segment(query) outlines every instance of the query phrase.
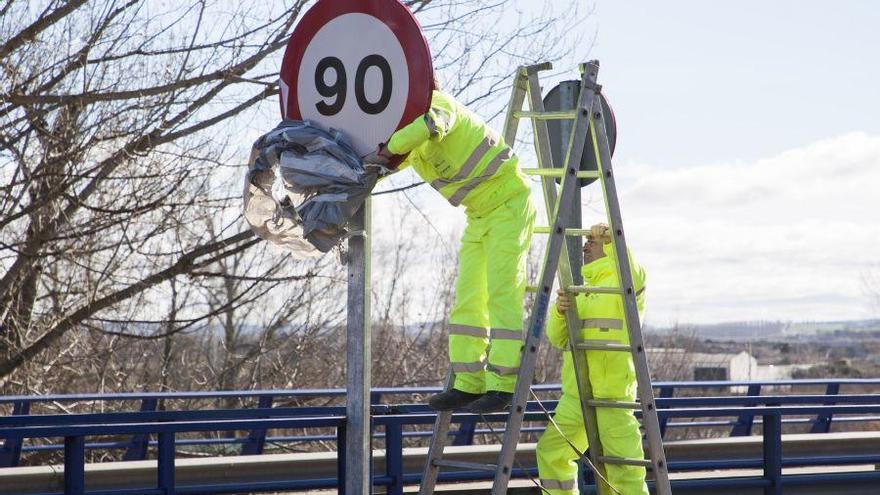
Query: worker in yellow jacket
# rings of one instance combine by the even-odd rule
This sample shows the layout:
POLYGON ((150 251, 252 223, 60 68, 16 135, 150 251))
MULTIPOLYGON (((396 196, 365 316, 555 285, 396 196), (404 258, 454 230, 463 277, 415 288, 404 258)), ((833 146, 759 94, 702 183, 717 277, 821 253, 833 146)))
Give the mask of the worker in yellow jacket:
POLYGON ((527 179, 518 168, 518 159, 504 140, 481 119, 448 94, 434 90, 429 111, 394 133, 387 144, 363 160, 368 163, 380 162, 394 155, 406 155, 405 160, 399 169, 410 166, 454 206, 464 206, 468 222, 461 241, 455 301, 448 319, 450 362, 455 376, 452 388, 431 398, 428 403, 436 410, 448 410, 467 406, 470 411, 480 413, 502 410, 510 404, 517 377, 523 343, 523 303, 526 286, 526 260, 536 214, 527 179))
MULTIPOLYGON (((555 310, 551 310, 546 335, 553 346, 565 350, 562 371, 563 393, 555 412, 554 423, 548 425, 537 446, 537 458, 541 483, 552 495, 577 494, 577 460, 588 446, 569 342, 569 335, 564 314, 571 307, 572 299, 567 293, 560 291, 555 310)), ((604 351, 577 351, 586 353, 590 383, 594 397, 599 400, 635 402, 637 384, 632 356, 627 352, 604 351)), ((576 299, 577 314, 582 326, 580 337, 585 340, 622 344, 629 343, 622 298, 617 294, 580 294, 576 299)), ((615 408, 596 408, 598 433, 606 456, 643 459, 642 436, 637 421, 632 410, 615 408)), ((600 287, 619 287, 616 259, 607 225, 599 224, 592 227, 584 249, 584 264, 582 271, 585 285, 600 287)), ((622 495, 649 495, 645 480, 646 472, 644 467, 606 464, 607 480, 622 495)), ((639 312, 643 312, 645 301, 645 270, 630 259, 639 312)))

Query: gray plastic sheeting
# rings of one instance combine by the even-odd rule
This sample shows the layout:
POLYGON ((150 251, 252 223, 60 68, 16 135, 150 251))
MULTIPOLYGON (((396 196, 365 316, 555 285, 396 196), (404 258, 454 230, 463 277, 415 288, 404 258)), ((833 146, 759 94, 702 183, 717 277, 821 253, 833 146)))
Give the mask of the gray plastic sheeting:
POLYGON ((327 132, 304 121, 284 120, 274 129, 261 137, 255 142, 244 186, 244 216, 254 232, 264 239, 304 256, 314 255, 329 251, 349 235, 345 227, 351 217, 361 206, 376 183, 377 174, 366 170, 360 157, 345 141, 339 132, 327 132))

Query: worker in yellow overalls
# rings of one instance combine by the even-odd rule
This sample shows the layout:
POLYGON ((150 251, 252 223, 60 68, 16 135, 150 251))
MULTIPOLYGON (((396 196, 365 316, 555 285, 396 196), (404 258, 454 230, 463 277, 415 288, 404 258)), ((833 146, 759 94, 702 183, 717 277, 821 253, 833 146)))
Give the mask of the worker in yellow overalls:
MULTIPOLYGON (((541 484, 552 495, 576 495, 578 491, 576 480, 578 471, 576 461, 588 446, 569 342, 569 334, 564 314, 572 306, 571 296, 560 290, 555 310, 551 310, 546 335, 553 346, 565 350, 562 371, 563 393, 555 411, 554 422, 548 425, 537 446, 537 458, 541 484)), ((576 299, 577 314, 582 326, 580 337, 586 340, 629 345, 629 340, 622 299, 618 294, 580 294, 576 299)), ((586 353, 590 382, 594 398, 600 400, 634 402, 637 384, 633 360, 629 353, 610 351, 577 351, 586 353)), ((598 433, 606 456, 644 459, 641 431, 632 409, 596 408, 598 433)), ((610 233, 606 224, 597 224, 591 228, 584 250, 584 265, 582 269, 585 285, 597 287, 620 287, 610 233)), ((607 480, 621 495, 648 495, 645 467, 606 464, 607 480)), ((633 281, 637 296, 637 306, 640 313, 645 309, 645 270, 630 259, 633 281)))
POLYGON ((379 163, 393 155, 406 155, 400 169, 410 166, 454 206, 464 206, 468 221, 461 242, 455 300, 448 320, 450 361, 455 377, 452 388, 430 398, 429 405, 436 410, 448 410, 467 406, 470 411, 480 413, 502 410, 510 405, 520 363, 523 340, 523 303, 526 285, 526 260, 536 214, 527 179, 518 168, 518 159, 504 140, 481 119, 448 94, 434 90, 429 111, 394 133, 388 143, 363 161, 379 163))

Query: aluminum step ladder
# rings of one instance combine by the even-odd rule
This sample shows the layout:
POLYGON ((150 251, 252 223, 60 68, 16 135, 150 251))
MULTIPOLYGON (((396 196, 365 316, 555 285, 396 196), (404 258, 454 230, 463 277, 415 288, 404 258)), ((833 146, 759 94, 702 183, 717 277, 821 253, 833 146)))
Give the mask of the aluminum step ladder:
MULTIPOLYGON (((575 109, 568 111, 545 111, 538 74, 553 67, 548 63, 518 68, 505 122, 504 139, 511 145, 515 142, 519 119, 532 119, 538 168, 522 170, 528 174, 541 177, 550 226, 537 228, 535 232, 549 235, 538 285, 532 289, 536 297, 528 325, 517 382, 500 452, 496 464, 485 464, 444 460, 443 456, 453 412, 445 411, 438 414, 419 493, 425 495, 433 493, 440 467, 495 471, 492 495, 505 495, 512 474, 514 459, 551 297, 554 274, 558 274, 559 285, 572 293, 619 294, 623 299, 630 344, 591 343, 580 339, 580 323, 574 303, 565 316, 569 333, 573 359, 589 447, 589 459, 604 479, 607 463, 647 467, 657 495, 671 495, 671 490, 637 307, 636 299, 611 162, 609 143, 599 97, 601 86, 597 84, 598 60, 580 65, 581 77, 580 91, 575 109), (620 287, 593 287, 572 285, 573 276, 565 241, 566 236, 585 236, 590 232, 571 221, 573 208, 559 205, 572 205, 580 178, 597 178, 603 190, 608 223, 616 256, 620 287), (638 402, 594 401, 590 384, 585 349, 631 353, 636 370, 638 402), (647 438, 646 459, 617 458, 604 455, 597 427, 596 409, 602 407, 637 409, 642 411, 642 425, 647 438), (564 167, 553 167, 547 120, 568 119, 574 121, 564 167), (598 171, 580 171, 579 166, 588 138, 597 152, 598 171), (522 110, 526 96, 529 102, 529 111, 522 110), (561 179, 561 186, 557 188, 556 179, 561 179)), ((603 482, 597 482, 600 495, 614 493, 603 482)))

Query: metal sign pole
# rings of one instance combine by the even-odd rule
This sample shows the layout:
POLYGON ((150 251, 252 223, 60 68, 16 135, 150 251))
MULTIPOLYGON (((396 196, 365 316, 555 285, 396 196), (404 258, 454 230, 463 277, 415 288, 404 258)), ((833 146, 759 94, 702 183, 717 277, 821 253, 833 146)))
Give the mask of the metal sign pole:
POLYGON ((363 206, 353 219, 352 230, 362 230, 364 234, 352 236, 348 241, 347 344, 346 450, 345 455, 346 466, 345 493, 349 495, 369 495, 371 491, 371 433, 370 400, 371 365, 370 319, 370 263, 371 201, 368 197, 363 206))
MULTIPOLYGON (((568 236, 566 240, 570 266, 575 268, 571 270, 572 278, 572 283, 576 285, 583 285, 583 279, 581 271, 578 267, 583 266, 583 238, 579 236, 568 236)), ((558 150, 560 160, 554 160, 553 167, 563 167, 571 136, 574 131, 575 120, 562 120, 558 122, 561 128, 561 137, 558 150)), ((583 227, 582 208, 582 188, 585 182, 581 180, 575 190, 572 202, 568 205, 560 205, 560 207, 571 207, 569 224, 583 227)), ((560 99, 563 105, 559 110, 575 109, 580 91, 580 81, 575 84, 560 84, 560 99)), ((592 151, 592 147, 584 152, 592 151)))
MULTIPOLYGON (((571 119, 561 119, 547 122, 551 151, 546 158, 553 160, 545 166, 552 168, 560 168, 564 166, 575 121, 571 119)), ((544 98, 545 110, 554 111, 569 111, 575 109, 580 93, 580 81, 563 81, 549 92, 544 98)), ((575 267, 572 271, 572 283, 580 286, 583 282, 581 270, 576 268, 582 266, 583 262, 582 248, 584 240, 579 236, 568 236, 566 240, 567 249, 570 266, 575 267)), ((582 226, 582 197, 581 188, 593 180, 581 179, 574 192, 574 197, 571 203, 560 205, 560 208, 569 208, 570 225, 582 226)), ((584 170, 583 163, 591 160, 596 161, 588 155, 593 152, 591 145, 584 153, 580 170, 584 170)), ((547 213, 548 220, 552 212, 547 213)), ((592 169, 595 170, 595 164, 592 169)))
MULTIPOLYGON (((583 277, 580 268, 584 263, 582 250, 583 248, 583 239, 579 236, 571 236, 566 239, 569 262, 571 267, 572 281, 574 285, 583 285, 583 277)), ((569 214, 570 224, 583 227, 582 210, 582 196, 580 187, 576 187, 570 205, 560 205, 561 208, 568 206, 571 210, 569 214)))

